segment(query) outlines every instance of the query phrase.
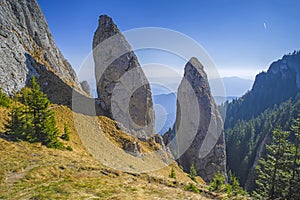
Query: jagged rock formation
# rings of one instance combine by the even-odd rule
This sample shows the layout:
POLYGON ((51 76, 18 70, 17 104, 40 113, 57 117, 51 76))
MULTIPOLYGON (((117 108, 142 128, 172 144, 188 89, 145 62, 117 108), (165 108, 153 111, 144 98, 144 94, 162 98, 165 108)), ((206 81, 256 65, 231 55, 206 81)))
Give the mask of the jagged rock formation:
POLYGON ((45 92, 49 94, 50 99, 57 103, 62 103, 68 101, 58 92, 60 91, 71 90, 67 87, 75 88, 80 91, 80 84, 78 83, 76 75, 71 66, 63 56, 57 47, 53 39, 43 14, 36 1, 37 0, 24 0, 20 1, 12 0, 8 0, 4 1, 1 1, 0 12, 0 70, 0 86, 6 94, 11 95, 23 88, 32 76, 36 76, 41 84, 45 92))
POLYGON ((97 85, 97 90, 100 106, 107 116, 123 124, 124 127, 129 130, 129 132, 140 138, 147 137, 153 134, 154 130, 154 115, 152 97, 149 84, 135 55, 131 47, 115 24, 111 18, 105 15, 101 15, 99 21, 99 25, 94 35, 93 44, 93 53, 95 64, 95 73, 97 85))
POLYGON ((266 109, 271 108, 276 104, 278 105, 283 102, 296 95, 300 90, 300 52, 295 51, 293 54, 286 55, 282 58, 272 63, 267 72, 261 72, 256 76, 255 81, 251 90, 240 98, 240 99, 229 104, 227 109, 225 125, 225 129, 233 127, 237 121, 242 120, 249 120, 252 118, 257 116, 266 109))
MULTIPOLYGON (((178 163, 183 166, 185 171, 189 171, 191 165, 194 164, 198 174, 206 181, 209 181, 213 178, 214 174, 220 172, 226 176, 226 164, 225 143, 223 127, 223 123, 216 105, 210 91, 206 73, 205 73, 202 65, 196 58, 192 58, 185 66, 185 70, 184 77, 178 89, 177 98, 177 113, 175 125, 175 139, 176 141, 171 148, 177 159, 178 163)), ((170 140, 171 138, 165 135, 165 140, 170 140)))
POLYGON ((283 56, 283 58, 273 63, 272 64, 269 69, 267 73, 275 75, 279 74, 283 79, 287 79, 292 77, 290 77, 288 77, 288 72, 292 72, 294 76, 293 77, 295 77, 291 80, 290 81, 297 86, 298 90, 300 90, 300 69, 299 65, 300 61, 300 51, 294 51, 293 54, 291 54, 283 56), (292 81, 296 81, 294 83, 292 81))

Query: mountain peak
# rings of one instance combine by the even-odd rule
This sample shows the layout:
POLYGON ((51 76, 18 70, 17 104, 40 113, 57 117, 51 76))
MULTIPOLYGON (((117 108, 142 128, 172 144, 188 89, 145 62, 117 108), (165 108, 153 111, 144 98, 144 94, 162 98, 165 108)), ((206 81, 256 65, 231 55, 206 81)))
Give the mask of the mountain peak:
POLYGON ((112 18, 107 15, 101 15, 99 18, 98 22, 98 26, 102 28, 110 28, 114 27, 112 28, 117 28, 117 27, 113 21, 112 18))
POLYGON ((114 22, 112 18, 107 15, 101 15, 99 18, 98 23, 98 27, 95 33, 93 43, 93 49, 95 49, 100 43, 109 38, 113 36, 118 34, 117 38, 114 39, 122 39, 123 43, 123 45, 125 44, 126 48, 129 48, 129 45, 123 37, 120 30, 119 30, 117 26, 114 22))
POLYGON ((202 71, 203 70, 203 66, 200 62, 196 57, 192 57, 188 62, 186 66, 186 69, 189 65, 190 66, 197 69, 197 70, 201 70, 202 71))

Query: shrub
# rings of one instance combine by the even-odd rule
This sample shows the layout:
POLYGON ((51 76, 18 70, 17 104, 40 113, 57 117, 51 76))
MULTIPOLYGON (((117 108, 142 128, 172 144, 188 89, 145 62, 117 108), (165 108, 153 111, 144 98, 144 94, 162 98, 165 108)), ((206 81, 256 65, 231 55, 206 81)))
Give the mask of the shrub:
POLYGON ((197 172, 194 166, 194 165, 193 163, 190 167, 190 171, 189 176, 194 182, 198 182, 196 180, 197 172))
POLYGON ((73 148, 71 146, 67 146, 66 149, 66 150, 71 151, 73 151, 73 148))
POLYGON ((191 191, 195 193, 200 193, 199 189, 194 185, 194 184, 190 183, 184 187, 184 190, 191 191))
POLYGON ((208 188, 210 191, 221 192, 227 192, 227 189, 229 189, 226 184, 226 182, 225 178, 222 174, 218 173, 219 174, 215 174, 213 179, 211 180, 208 188))
POLYGON ((0 89, 0 106, 7 107, 9 107, 10 101, 9 97, 7 97, 7 95, 3 92, 1 88, 0 89))
POLYGON ((172 168, 170 174, 169 173, 169 178, 177 179, 176 178, 176 176, 174 168, 172 168))
POLYGON ((69 130, 66 124, 64 124, 64 133, 61 137, 61 139, 65 140, 66 141, 70 141, 70 135, 69 130))
POLYGON ((234 177, 230 171, 229 174, 229 183, 226 183, 226 178, 220 173, 215 174, 214 177, 211 181, 208 188, 211 191, 216 192, 227 193, 228 195, 228 197, 235 197, 240 195, 244 196, 248 196, 248 193, 245 191, 243 189, 240 185, 239 181, 238 180, 235 176, 234 177))

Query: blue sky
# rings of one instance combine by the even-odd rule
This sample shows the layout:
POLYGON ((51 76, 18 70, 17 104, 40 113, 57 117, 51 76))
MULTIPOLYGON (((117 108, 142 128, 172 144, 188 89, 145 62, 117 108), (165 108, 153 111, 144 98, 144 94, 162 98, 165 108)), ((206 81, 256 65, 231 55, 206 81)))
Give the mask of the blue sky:
MULTIPOLYGON (((74 1, 42 0, 37 0, 46 18, 55 40, 59 48, 77 71, 85 58, 91 51, 93 34, 97 27, 98 18, 102 13, 111 16, 122 32, 135 28, 148 27, 161 27, 171 29, 182 33, 192 38, 202 46, 214 61, 221 76, 238 76, 244 78, 253 79, 257 73, 268 68, 271 63, 286 54, 300 48, 300 28, 299 24, 300 14, 300 0, 260 0, 256 1, 228 0, 190 0, 184 1, 174 0, 170 1, 166 0, 98 0, 74 1)), ((138 54, 139 58, 143 64, 143 54, 138 54)))

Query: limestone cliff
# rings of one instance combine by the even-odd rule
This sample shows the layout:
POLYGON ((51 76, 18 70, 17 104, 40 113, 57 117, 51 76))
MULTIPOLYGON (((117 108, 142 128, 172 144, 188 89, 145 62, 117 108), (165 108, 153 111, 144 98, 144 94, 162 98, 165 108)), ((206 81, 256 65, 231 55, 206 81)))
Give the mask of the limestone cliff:
POLYGON ((105 15, 101 15, 99 21, 99 25, 94 35, 93 44, 93 53, 95 65, 95 73, 97 85, 97 92, 101 108, 105 111, 105 115, 123 124, 124 128, 129 130, 129 132, 140 138, 148 137, 154 133, 154 115, 152 97, 148 80, 145 76, 136 56, 131 47, 115 24, 111 18, 105 15))
POLYGON ((176 151, 178 163, 183 166, 185 171, 189 171, 191 165, 194 164, 198 174, 206 181, 210 181, 216 173, 220 172, 226 176, 226 163, 225 144, 223 127, 223 123, 216 105, 210 91, 206 73, 205 73, 202 65, 196 58, 192 58, 186 65, 183 79, 178 89, 177 104, 177 113, 175 125, 175 129, 176 151))
POLYGON ((0 86, 7 95, 12 95, 24 87, 32 76, 36 76, 41 84, 43 89, 55 103, 67 103, 71 95, 63 97, 59 91, 67 91, 71 94, 71 88, 75 88, 81 90, 80 84, 78 83, 76 75, 71 66, 63 56, 57 47, 54 41, 44 16, 40 8, 35 0, 0 0, 0 47, 0 86))
POLYGON ((300 51, 296 51, 291 54, 285 55, 280 59, 272 63, 269 68, 266 72, 262 72, 257 75, 256 76, 252 89, 241 97, 238 101, 234 101, 229 104, 227 108, 225 124, 225 129, 231 128, 239 121, 243 120, 247 121, 253 118, 258 116, 267 109, 272 109, 274 105, 278 105, 292 97, 295 97, 300 90, 300 51))

